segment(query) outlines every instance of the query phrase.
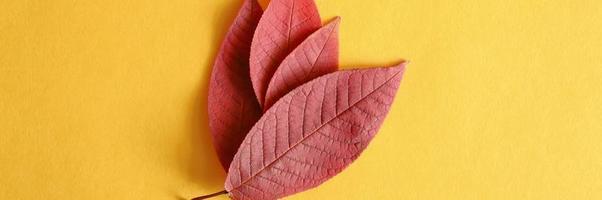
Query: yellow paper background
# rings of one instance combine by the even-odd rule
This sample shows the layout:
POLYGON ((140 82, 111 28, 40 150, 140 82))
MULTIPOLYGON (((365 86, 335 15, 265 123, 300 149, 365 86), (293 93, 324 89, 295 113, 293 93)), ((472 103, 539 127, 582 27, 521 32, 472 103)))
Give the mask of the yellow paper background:
MULTIPOLYGON (((378 66, 406 59, 411 61, 391 112, 379 133, 365 153, 343 173, 316 189, 296 195, 292 199, 602 199, 602 2, 593 0, 539 0, 517 1, 469 0, 450 1, 408 0, 316 0, 324 20, 341 15, 341 63, 344 68, 378 66)), ((221 170, 210 142, 205 104, 211 64, 221 41, 240 4, 241 0, 131 0, 111 1, 89 0, 2 0, 0 8, 0 199, 180 199, 221 190, 225 175, 221 170)))

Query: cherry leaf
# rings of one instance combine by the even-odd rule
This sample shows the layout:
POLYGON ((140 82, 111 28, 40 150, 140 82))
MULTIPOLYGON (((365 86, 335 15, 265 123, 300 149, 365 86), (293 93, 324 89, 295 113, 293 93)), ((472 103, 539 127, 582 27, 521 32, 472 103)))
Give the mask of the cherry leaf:
POLYGON ((273 105, 276 101, 296 87, 317 77, 336 71, 338 67, 338 55, 339 51, 338 34, 338 30, 340 22, 340 16, 331 22, 312 34, 297 47, 291 54, 287 56, 277 69, 272 78, 267 90, 264 108, 266 110, 273 105))
POLYGON ((283 59, 307 37, 321 26, 321 20, 316 6, 313 0, 272 0, 260 20, 252 42, 250 58, 250 73, 251 79, 256 96, 260 104, 263 105, 267 88, 272 76, 283 59))
POLYGON ((378 131, 392 104, 406 65, 403 63, 395 67, 352 70, 335 72, 315 79, 295 89, 275 103, 262 117, 250 131, 233 160, 228 173, 225 188, 233 199, 276 199, 315 187, 339 173, 358 157, 378 131))
POLYGON ((260 117, 262 113, 259 104, 256 99, 251 84, 249 70, 249 56, 251 43, 254 31, 261 16, 263 11, 256 0, 245 0, 236 18, 230 28, 223 42, 214 64, 210 82, 208 101, 208 107, 209 123, 215 147, 220 161, 224 169, 228 169, 231 161, 241 143, 252 126, 260 117))

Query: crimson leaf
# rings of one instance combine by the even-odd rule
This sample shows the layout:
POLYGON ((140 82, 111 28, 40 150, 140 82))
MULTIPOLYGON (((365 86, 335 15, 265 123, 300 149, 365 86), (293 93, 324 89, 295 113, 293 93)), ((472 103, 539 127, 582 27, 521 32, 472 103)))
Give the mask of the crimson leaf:
POLYGON ((289 55, 283 61, 274 74, 268 87, 264 106, 264 110, 266 110, 279 99, 287 93, 304 83, 309 81, 317 77, 336 71, 338 67, 338 55, 339 51, 338 34, 338 30, 340 22, 340 18, 338 17, 330 23, 326 25, 311 35, 305 40, 289 55))
POLYGON ((233 199, 276 199, 315 187, 339 173, 359 156, 377 132, 389 110, 400 83, 405 68, 403 63, 395 67, 353 70, 335 72, 315 79, 295 89, 275 103, 261 118, 250 131, 234 158, 230 167, 225 185, 226 190, 233 199))
POLYGON ((245 0, 235 20, 231 26, 223 42, 214 64, 210 82, 208 101, 208 107, 209 123, 215 147, 220 161, 223 167, 227 170, 233 157, 244 138, 253 125, 260 117, 262 112, 254 94, 251 84, 249 72, 249 60, 250 48, 253 35, 255 29, 263 11, 256 0, 245 0))
POLYGON ((321 20, 316 6, 313 0, 272 0, 260 20, 252 42, 250 58, 250 73, 251 79, 255 93, 260 105, 263 105, 267 88, 272 76, 283 59, 309 35, 321 26, 321 20))

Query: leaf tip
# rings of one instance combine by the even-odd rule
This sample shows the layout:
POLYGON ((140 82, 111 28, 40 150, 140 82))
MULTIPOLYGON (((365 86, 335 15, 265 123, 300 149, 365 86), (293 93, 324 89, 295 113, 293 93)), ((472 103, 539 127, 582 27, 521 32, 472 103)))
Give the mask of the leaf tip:
POLYGON ((336 17, 332 20, 335 22, 340 23, 340 22, 342 18, 339 16, 334 16, 336 17))
POLYGON ((400 81, 404 75, 406 70, 406 66, 410 63, 408 61, 404 60, 399 63, 395 65, 389 67, 390 70, 394 72, 395 72, 396 76, 398 76, 400 81))
POLYGON ((410 63, 408 62, 410 61, 405 60, 401 61, 401 62, 391 67, 396 69, 403 74, 405 72, 406 68, 406 66, 410 63))
POLYGON ((333 24, 335 26, 339 26, 341 22, 341 17, 339 16, 337 16, 329 22, 329 24, 333 24))

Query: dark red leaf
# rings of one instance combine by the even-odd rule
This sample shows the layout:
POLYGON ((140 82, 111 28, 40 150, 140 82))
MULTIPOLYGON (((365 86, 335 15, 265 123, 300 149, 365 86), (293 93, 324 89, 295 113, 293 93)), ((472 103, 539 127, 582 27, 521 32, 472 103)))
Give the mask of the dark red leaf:
POLYGON ((254 126, 243 142, 230 167, 225 187, 233 199, 276 199, 315 187, 339 173, 359 156, 379 129, 390 108, 405 69, 404 63, 395 67, 355 70, 335 72, 315 79, 295 89, 275 103, 254 126))
POLYGON ((213 138, 213 142, 222 166, 227 170, 233 157, 244 138, 253 125, 259 118, 262 112, 254 94, 251 84, 249 72, 249 65, 248 61, 253 33, 262 14, 262 9, 256 0, 245 0, 239 12, 223 42, 214 64, 209 87, 208 104, 209 124, 213 138))
POLYGON ((253 39, 250 58, 250 69, 251 79, 255 93, 260 104, 263 105, 267 88, 272 76, 283 59, 309 35, 321 27, 321 20, 315 4, 313 0, 272 0, 260 20, 253 39))
POLYGON ((264 106, 264 110, 268 109, 279 99, 287 93, 306 82, 323 75, 336 71, 338 67, 338 55, 339 51, 338 34, 338 30, 341 18, 337 17, 334 21, 326 25, 311 35, 305 40, 289 55, 282 62, 274 74, 268 87, 264 106))

